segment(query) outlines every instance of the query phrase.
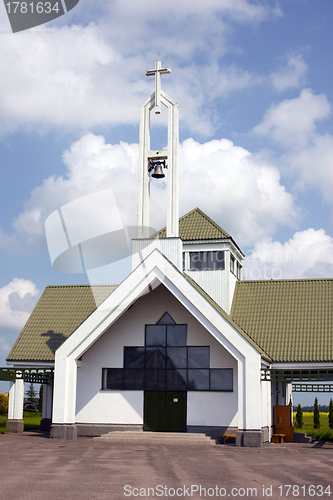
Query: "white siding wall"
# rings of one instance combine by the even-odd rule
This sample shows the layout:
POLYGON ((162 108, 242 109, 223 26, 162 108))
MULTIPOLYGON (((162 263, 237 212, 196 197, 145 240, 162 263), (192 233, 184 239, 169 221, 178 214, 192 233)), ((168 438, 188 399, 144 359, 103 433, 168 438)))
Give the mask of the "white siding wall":
POLYGON ((188 392, 188 410, 187 421, 188 425, 237 425, 237 403, 238 399, 237 382, 237 362, 174 297, 163 285, 138 299, 115 324, 110 327, 104 334, 82 357, 81 365, 78 369, 77 392, 76 423, 106 423, 143 424, 143 391, 101 391, 102 368, 123 368, 123 346, 144 346, 144 324, 155 324, 167 310, 178 324, 188 324, 188 345, 201 345, 210 346, 210 368, 233 368, 234 384, 234 392, 228 393, 188 392))
POLYGON ((155 239, 146 238, 142 239, 136 239, 132 240, 132 271, 156 248, 163 254, 182 272, 182 249, 183 247, 181 238, 175 238, 155 239))
POLYGON ((234 393, 195 392, 188 392, 187 401, 188 420, 186 424, 196 426, 238 426, 237 409, 237 401, 235 400, 234 393))

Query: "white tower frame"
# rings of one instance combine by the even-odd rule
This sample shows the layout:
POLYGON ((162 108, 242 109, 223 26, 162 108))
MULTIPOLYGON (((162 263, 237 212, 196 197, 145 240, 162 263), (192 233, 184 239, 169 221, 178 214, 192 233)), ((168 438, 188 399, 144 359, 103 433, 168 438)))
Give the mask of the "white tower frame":
POLYGON ((151 95, 140 107, 139 163, 138 202, 138 238, 148 238, 150 215, 150 175, 148 171, 148 166, 149 160, 166 160, 167 164, 167 211, 166 238, 178 237, 179 202, 178 199, 178 152, 179 130, 178 104, 161 89, 160 81, 161 75, 170 72, 169 68, 161 69, 161 61, 156 61, 155 66, 155 70, 149 70, 145 73, 149 76, 155 74, 155 91, 151 95), (167 149, 157 150, 150 150, 150 111, 155 108, 155 114, 160 114, 160 102, 168 108, 168 140, 167 149))

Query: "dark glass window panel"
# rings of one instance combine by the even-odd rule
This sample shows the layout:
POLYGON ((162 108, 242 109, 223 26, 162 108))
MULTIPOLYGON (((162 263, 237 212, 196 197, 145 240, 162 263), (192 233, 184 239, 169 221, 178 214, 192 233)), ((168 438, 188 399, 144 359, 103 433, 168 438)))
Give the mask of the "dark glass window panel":
POLYGON ((107 368, 106 383, 106 389, 121 390, 125 389, 124 388, 124 370, 121 368, 109 368, 108 370, 107 368))
POLYGON ((167 328, 167 346, 186 346, 187 344, 187 325, 168 325, 167 328))
POLYGON ((200 390, 204 391, 209 390, 209 369, 201 369, 197 370, 188 370, 188 390, 191 391, 200 390))
POLYGON ((166 346, 166 325, 146 325, 146 341, 145 345, 148 346, 166 346))
POLYGON ((182 260, 183 268, 183 272, 185 269, 185 252, 183 252, 182 260))
POLYGON ((215 251, 213 252, 207 252, 207 269, 223 269, 225 268, 224 255, 224 251, 215 251))
POLYGON ((168 312, 166 312, 163 316, 157 323, 157 325, 167 325, 172 324, 172 325, 176 324, 172 317, 170 316, 168 312))
POLYGON ((210 348, 203 346, 188 346, 188 368, 209 368, 210 364, 210 348))
POLYGON ((127 390, 144 390, 144 370, 129 369, 125 369, 124 372, 125 372, 124 377, 124 389, 127 390))
POLYGON ((190 252, 190 270, 200 270, 204 269, 204 261, 206 256, 206 252, 190 252))
POLYGON ((143 347, 124 347, 124 368, 128 368, 143 369, 145 368, 145 348, 143 347))
POLYGON ((210 390, 215 391, 233 391, 233 369, 210 369, 210 390))
POLYGON ((162 347, 147 347, 146 350, 146 368, 149 369, 165 369, 166 367, 166 349, 162 347))
POLYGON ((225 269, 224 251, 206 251, 204 252, 190 252, 190 269, 193 270, 218 269, 225 269))
POLYGON ((167 365, 166 365, 168 369, 181 368, 187 368, 187 348, 185 347, 168 347, 167 350, 167 365))
POLYGON ((185 370, 179 369, 181 370, 166 370, 166 390, 182 390, 186 391, 187 389, 187 371, 185 370))
POLYGON ((145 389, 148 390, 165 390, 166 372, 166 370, 160 370, 156 369, 158 370, 146 370, 145 375, 146 375, 145 384, 145 389))

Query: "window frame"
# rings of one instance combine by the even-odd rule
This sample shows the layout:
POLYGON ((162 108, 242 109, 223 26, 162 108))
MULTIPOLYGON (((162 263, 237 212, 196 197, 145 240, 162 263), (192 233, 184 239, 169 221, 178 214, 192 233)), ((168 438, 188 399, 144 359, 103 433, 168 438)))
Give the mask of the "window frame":
POLYGON ((232 274, 236 275, 235 272, 235 267, 237 260, 230 251, 230 272, 232 272, 232 274))

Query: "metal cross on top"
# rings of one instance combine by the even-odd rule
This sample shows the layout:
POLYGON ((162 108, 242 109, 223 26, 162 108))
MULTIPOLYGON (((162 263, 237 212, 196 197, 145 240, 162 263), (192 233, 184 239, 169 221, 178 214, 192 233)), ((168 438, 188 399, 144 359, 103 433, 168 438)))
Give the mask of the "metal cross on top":
POLYGON ((150 70, 146 70, 146 74, 147 76, 151 76, 155 75, 155 114, 159 114, 161 113, 160 104, 161 82, 161 74, 166 74, 171 73, 171 69, 169 68, 161 68, 161 62, 162 61, 159 60, 155 61, 155 69, 150 70))

